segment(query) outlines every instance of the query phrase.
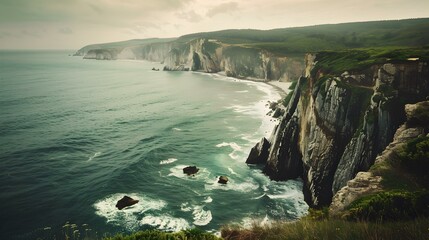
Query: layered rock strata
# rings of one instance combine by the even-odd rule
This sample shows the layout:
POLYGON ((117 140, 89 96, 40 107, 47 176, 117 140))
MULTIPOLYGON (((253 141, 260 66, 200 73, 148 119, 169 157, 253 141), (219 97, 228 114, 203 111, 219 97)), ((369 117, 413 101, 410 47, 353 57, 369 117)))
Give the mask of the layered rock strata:
POLYGON ((331 202, 333 195, 355 177, 358 172, 367 170, 373 164, 377 154, 381 153, 392 140, 395 131, 405 119, 404 103, 424 100, 429 93, 429 70, 427 62, 407 61, 374 65, 367 69, 350 73, 346 72, 340 75, 325 75, 322 69, 316 72, 311 70, 316 63, 313 55, 308 55, 306 60, 307 64, 306 71, 307 75, 299 80, 290 101, 285 114, 276 128, 270 140, 271 145, 268 159, 258 159, 262 162, 266 160, 264 172, 275 180, 286 180, 301 177, 304 181, 304 192, 306 200, 311 206, 317 207, 328 206, 331 202))

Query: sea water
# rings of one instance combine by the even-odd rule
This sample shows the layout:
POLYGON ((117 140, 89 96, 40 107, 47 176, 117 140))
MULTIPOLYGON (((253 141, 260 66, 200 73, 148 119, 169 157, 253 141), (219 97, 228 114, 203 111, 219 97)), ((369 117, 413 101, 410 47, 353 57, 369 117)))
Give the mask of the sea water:
POLYGON ((210 231, 216 231, 225 224, 250 224, 254 221, 287 220, 295 219, 306 213, 307 207, 303 199, 301 181, 273 182, 262 174, 259 167, 246 165, 245 160, 251 148, 261 137, 270 135, 275 120, 267 116, 267 103, 281 97, 270 85, 238 80, 222 76, 188 72, 151 71, 152 67, 163 68, 160 64, 141 61, 96 61, 67 56, 71 52, 57 51, 0 51, 0 239, 31 239, 71 234, 74 229, 79 230, 82 237, 89 232, 98 236, 147 229, 174 231, 196 227, 210 231), (114 204, 125 195, 138 199, 140 203, 119 211, 114 204), (190 165, 195 165, 201 170, 194 176, 183 175, 182 168, 190 165), (230 181, 225 186, 216 182, 219 175, 227 175, 230 181))

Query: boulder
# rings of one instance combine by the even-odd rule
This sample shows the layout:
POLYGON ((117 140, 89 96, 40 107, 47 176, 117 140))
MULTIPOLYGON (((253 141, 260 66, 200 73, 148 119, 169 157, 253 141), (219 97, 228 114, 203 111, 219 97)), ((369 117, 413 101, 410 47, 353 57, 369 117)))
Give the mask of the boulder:
POLYGON ((192 175, 197 173, 200 170, 195 166, 190 166, 183 168, 183 173, 188 175, 192 175))
POLYGON ((125 196, 117 202, 116 207, 120 210, 121 210, 126 207, 131 206, 138 203, 140 201, 135 199, 134 199, 128 196, 125 196))
POLYGON ((269 142, 266 138, 262 138, 260 142, 258 143, 252 148, 246 161, 247 164, 265 164, 267 161, 271 144, 269 142))
POLYGON ((228 177, 224 176, 220 176, 218 180, 218 183, 225 184, 227 184, 228 181, 228 177))

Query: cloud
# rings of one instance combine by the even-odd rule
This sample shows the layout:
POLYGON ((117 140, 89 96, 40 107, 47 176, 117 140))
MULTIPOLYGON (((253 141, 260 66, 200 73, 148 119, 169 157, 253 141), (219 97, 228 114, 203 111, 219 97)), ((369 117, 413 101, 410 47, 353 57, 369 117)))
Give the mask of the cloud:
POLYGON ((219 14, 223 14, 233 12, 239 9, 239 6, 237 2, 228 2, 216 6, 208 10, 206 15, 209 17, 213 17, 219 14))
POLYGON ((192 11, 185 12, 181 12, 176 14, 177 17, 194 23, 199 22, 203 20, 203 17, 195 12, 196 11, 190 10, 192 11))
POLYGON ((73 32, 73 30, 72 29, 68 27, 63 27, 65 28, 60 28, 58 31, 59 33, 64 34, 72 34, 73 32))

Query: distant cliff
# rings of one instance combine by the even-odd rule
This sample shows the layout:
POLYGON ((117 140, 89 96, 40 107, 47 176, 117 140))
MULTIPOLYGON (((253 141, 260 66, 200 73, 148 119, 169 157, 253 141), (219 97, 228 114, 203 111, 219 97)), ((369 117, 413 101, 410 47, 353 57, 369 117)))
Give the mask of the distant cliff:
MULTIPOLYGON (((331 53, 320 53, 315 56, 309 54, 306 58, 306 75, 300 78, 290 99, 286 112, 270 140, 271 148, 267 159, 258 160, 266 163, 264 170, 273 180, 285 180, 300 177, 305 181, 304 192, 306 200, 310 205, 317 207, 329 205, 334 194, 360 171, 368 170, 373 163, 377 155, 382 152, 391 141, 396 130, 405 120, 404 104, 424 100, 429 94, 429 69, 428 62, 415 59, 395 61, 386 58, 381 62, 377 58, 372 65, 360 66, 343 55, 331 53), (349 61, 351 71, 338 71, 347 67, 349 61), (341 67, 336 69, 336 65, 341 67)), ((359 57, 360 52, 352 52, 348 58, 354 58, 359 57)), ((371 60, 367 55, 367 62, 371 60)))
POLYGON ((272 80, 289 81, 297 79, 302 73, 304 67, 303 54, 298 56, 290 57, 255 48, 228 45, 215 40, 201 39, 192 40, 188 42, 151 42, 135 46, 119 47, 90 48, 86 47, 78 51, 75 55, 83 55, 84 59, 110 60, 121 59, 137 59, 160 62, 164 64, 164 70, 169 71, 198 71, 210 73, 224 72, 228 76, 240 78, 254 79, 266 81, 272 80))

